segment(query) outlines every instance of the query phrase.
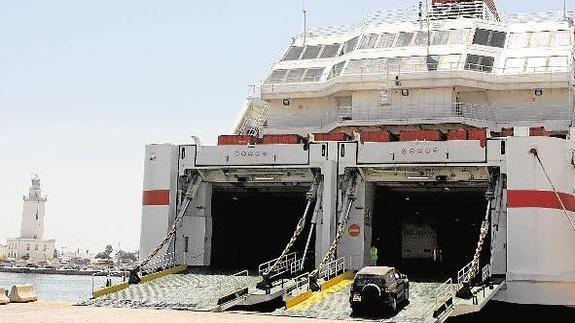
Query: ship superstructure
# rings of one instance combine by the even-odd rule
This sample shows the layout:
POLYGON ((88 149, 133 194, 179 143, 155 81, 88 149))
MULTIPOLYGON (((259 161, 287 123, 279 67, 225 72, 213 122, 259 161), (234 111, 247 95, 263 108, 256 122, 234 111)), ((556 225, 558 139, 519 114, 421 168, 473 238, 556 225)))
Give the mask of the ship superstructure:
POLYGON ((262 83, 245 102, 232 135, 220 136, 218 146, 202 146, 198 143, 151 145, 146 147, 141 245, 140 255, 155 251, 179 255, 192 266, 256 268, 265 280, 258 286, 267 293, 241 300, 245 306, 285 294, 285 289, 273 295, 273 277, 309 277, 310 288, 332 268, 358 269, 372 263, 371 248, 377 246, 380 263, 398 267, 413 277, 443 281, 447 277, 455 277, 441 286, 431 303, 441 308, 453 306, 454 289, 491 278, 494 284, 480 306, 491 298, 513 303, 575 306, 575 229, 574 222, 575 150, 573 124, 573 56, 575 29, 570 11, 506 16, 498 11, 493 1, 433 0, 428 9, 424 4, 411 10, 376 12, 354 25, 305 30, 289 47, 262 83))

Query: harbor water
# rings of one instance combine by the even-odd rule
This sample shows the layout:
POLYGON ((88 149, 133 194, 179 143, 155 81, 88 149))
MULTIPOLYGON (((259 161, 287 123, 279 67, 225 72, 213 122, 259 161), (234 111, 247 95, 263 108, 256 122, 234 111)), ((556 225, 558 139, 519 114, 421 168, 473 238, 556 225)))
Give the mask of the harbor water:
MULTIPOLYGON (((107 277, 98 276, 94 277, 90 276, 74 275, 41 274, 27 273, 10 273, 0 272, 0 285, 9 290, 12 285, 21 284, 33 284, 35 292, 39 300, 73 302, 78 302, 86 300, 91 297, 92 287, 94 281, 94 288, 100 288, 105 286, 107 277)), ((112 283, 122 282, 122 278, 116 277, 111 277, 112 283)))

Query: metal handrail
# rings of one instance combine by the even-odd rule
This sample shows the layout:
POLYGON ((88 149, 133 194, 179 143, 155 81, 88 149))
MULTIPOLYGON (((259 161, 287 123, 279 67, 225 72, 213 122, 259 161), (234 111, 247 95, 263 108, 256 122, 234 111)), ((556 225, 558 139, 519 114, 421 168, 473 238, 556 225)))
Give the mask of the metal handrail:
POLYGON ((323 267, 318 276, 318 278, 326 280, 328 280, 337 276, 345 272, 346 271, 347 257, 340 257, 340 258, 333 260, 329 262, 323 267))
POLYGON ((281 258, 276 258, 261 264, 258 267, 258 271, 260 275, 264 274, 269 275, 269 279, 273 279, 289 271, 291 275, 292 274, 300 270, 301 266, 302 259, 298 259, 296 251, 288 254, 281 258), (273 271, 270 271, 270 267, 271 269, 279 259, 279 263, 275 267, 273 271))
POLYGON ((449 299, 455 297, 456 289, 453 283, 452 278, 450 278, 437 288, 436 287, 432 303, 423 311, 425 316, 431 314, 444 304, 446 304, 449 299))
POLYGON ((471 261, 461 269, 458 271, 457 276, 457 283, 460 285, 464 283, 469 281, 469 277, 470 277, 474 276, 477 272, 478 271, 478 267, 475 262, 476 261, 471 261))
POLYGON ((395 121, 399 122, 422 121, 445 121, 445 119, 453 119, 453 122, 485 122, 502 126, 515 125, 521 122, 538 123, 552 121, 567 122, 572 119, 573 110, 567 105, 548 105, 540 106, 536 104, 519 106, 494 106, 461 102, 447 102, 443 104, 429 104, 425 103, 401 104, 397 106, 378 105, 356 106, 352 108, 351 118, 344 119, 340 117, 337 109, 314 111, 308 111, 297 113, 279 113, 269 114, 268 128, 310 127, 327 128, 337 123, 345 122, 395 121))

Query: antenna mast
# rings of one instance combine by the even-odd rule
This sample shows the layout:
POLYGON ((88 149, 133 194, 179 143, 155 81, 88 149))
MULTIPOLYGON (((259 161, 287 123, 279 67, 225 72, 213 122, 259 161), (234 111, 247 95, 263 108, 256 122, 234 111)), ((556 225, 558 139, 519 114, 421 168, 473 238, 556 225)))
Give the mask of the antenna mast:
POLYGON ((303 43, 304 47, 306 45, 307 35, 307 13, 305 0, 303 0, 303 22, 304 26, 303 35, 303 43))
POLYGON ((566 0, 563 0, 563 20, 565 20, 566 22, 567 18, 567 13, 566 4, 566 0))

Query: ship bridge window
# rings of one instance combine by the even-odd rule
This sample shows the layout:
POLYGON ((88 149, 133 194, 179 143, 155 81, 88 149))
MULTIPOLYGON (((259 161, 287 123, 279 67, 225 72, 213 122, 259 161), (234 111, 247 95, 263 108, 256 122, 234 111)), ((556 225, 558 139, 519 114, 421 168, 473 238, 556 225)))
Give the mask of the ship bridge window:
POLYGON ((414 33, 404 32, 400 32, 398 36, 397 40, 394 47, 406 47, 410 45, 414 36, 414 33))
POLYGON ((358 41, 358 37, 355 37, 345 42, 342 47, 340 51, 340 56, 344 55, 353 51, 356 49, 358 41))
POLYGON ((459 69, 460 62, 461 58, 461 54, 452 54, 454 55, 449 55, 441 56, 439 60, 438 70, 455 70, 459 69))
POLYGON ((521 57, 507 58, 504 72, 507 74, 514 74, 528 72, 528 73, 539 72, 566 72, 568 69, 568 56, 551 56, 549 57, 521 57))
POLYGON ((414 38, 413 42, 413 46, 427 46, 428 44, 428 33, 425 31, 419 31, 414 38))
POLYGON ((530 72, 545 72, 547 69, 548 57, 528 57, 527 60, 527 71, 530 72))
POLYGON ((318 46, 306 46, 303 53, 302 59, 313 59, 317 58, 319 54, 321 49, 321 45, 316 45, 318 46))
POLYGON ((529 42, 531 34, 532 33, 511 33, 509 37, 508 44, 508 48, 526 48, 529 46, 529 42))
POLYGON ((553 32, 553 35, 551 45, 552 46, 556 47, 561 46, 567 46, 571 45, 571 33, 570 31, 562 30, 563 31, 559 31, 553 32))
POLYGON ((285 77, 288 72, 288 70, 283 69, 273 70, 272 72, 268 78, 266 82, 267 83, 282 83, 285 77))
POLYGON ((343 61, 332 66, 330 73, 328 76, 328 79, 331 79, 340 75, 346 62, 347 61, 343 61))
POLYGON ((359 46, 359 49, 371 49, 376 47, 379 34, 366 34, 368 35, 364 35, 359 46))
POLYGON ((286 80, 287 83, 300 82, 302 79, 306 69, 300 68, 296 69, 290 69, 287 75, 286 80))
POLYGON ((506 36, 505 32, 487 30, 483 29, 477 29, 474 37, 473 44, 480 45, 495 47, 503 48, 505 43, 506 36))
POLYGON ((283 60, 285 61, 294 60, 298 60, 300 57, 303 51, 303 47, 292 46, 288 51, 284 57, 283 60))
POLYGON ((377 43, 377 47, 380 48, 388 48, 392 47, 395 39, 396 34, 386 33, 382 33, 384 34, 380 34, 379 42, 377 43))
POLYGON ((568 71, 568 57, 566 56, 551 56, 553 57, 549 57, 548 68, 549 71, 554 72, 564 72, 568 71))
POLYGON ((471 54, 467 56, 465 65, 465 69, 468 70, 484 72, 490 73, 492 71, 494 62, 494 57, 487 56, 473 55, 471 54))
POLYGON ((433 36, 432 45, 446 45, 448 41, 449 37, 449 31, 445 30, 439 30, 441 31, 436 31, 433 36))
POLYGON ((364 59, 350 60, 350 61, 344 73, 350 75, 359 74, 363 74, 376 73, 382 71, 386 69, 386 65, 387 59, 385 58, 380 58, 376 59, 364 59))
POLYGON ((449 45, 466 44, 468 39, 471 32, 471 30, 469 29, 461 29, 459 30, 450 30, 449 34, 450 34, 448 42, 449 45))
POLYGON ((551 33, 549 32, 538 32, 532 34, 530 43, 530 47, 534 48, 541 47, 549 47, 550 45, 551 37, 551 33))
POLYGON ((512 74, 524 72, 525 68, 525 63, 526 59, 524 57, 520 58, 507 58, 505 64, 504 73, 508 74, 512 74))
POLYGON ((341 44, 338 43, 336 44, 325 45, 323 49, 323 50, 320 55, 320 58, 331 58, 336 57, 341 44))
POLYGON ((303 82, 315 82, 320 81, 322 75, 324 70, 324 68, 310 68, 309 70, 308 68, 303 79, 303 82))

